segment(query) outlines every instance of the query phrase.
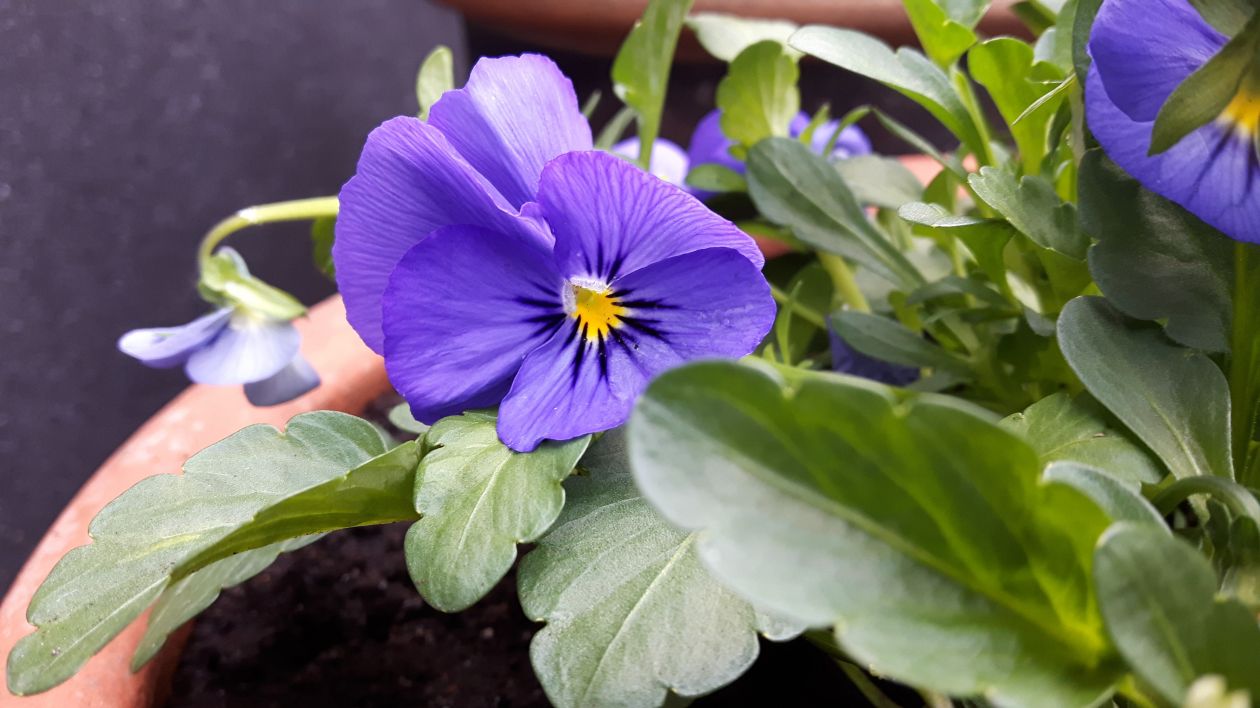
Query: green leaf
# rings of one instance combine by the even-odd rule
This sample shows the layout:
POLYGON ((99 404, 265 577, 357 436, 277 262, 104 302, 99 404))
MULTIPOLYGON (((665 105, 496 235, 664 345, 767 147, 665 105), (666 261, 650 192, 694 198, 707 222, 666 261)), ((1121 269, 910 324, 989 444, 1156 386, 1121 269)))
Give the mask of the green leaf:
POLYGON ((986 89, 1009 127, 1018 149, 1025 174, 1037 174, 1048 149, 1048 137, 1049 125, 1061 100, 1050 100, 1051 109, 1024 115, 1027 109, 1053 92, 1056 84, 1062 77, 1054 67, 1045 63, 1034 63, 1034 49, 1023 41, 1007 36, 986 41, 972 48, 968 54, 968 68, 973 78, 986 89))
POLYGON ((1072 486, 1089 498, 1113 520, 1150 525, 1168 534, 1163 517, 1134 487, 1104 471, 1075 462, 1053 462, 1045 470, 1044 479, 1072 486))
POLYGON ((752 45, 769 39, 785 45, 796 28, 796 24, 787 21, 744 17, 719 13, 696 13, 686 19, 686 24, 695 34, 702 47, 714 57, 730 63, 743 51, 752 45))
POLYGON ((650 0, 641 18, 637 21, 621 47, 613 63, 612 76, 614 91, 619 98, 636 112, 640 145, 639 164, 646 169, 650 162, 653 146, 659 134, 661 118, 672 60, 684 19, 690 10, 693 0, 650 0))
POLYGON ((861 155, 840 160, 834 164, 847 185, 851 186, 854 196, 860 203, 895 210, 905 204, 922 200, 924 187, 921 181, 897 159, 873 155, 861 155))
POLYGON ((850 258, 894 284, 915 287, 923 282, 922 276, 894 244, 869 221, 865 212, 839 173, 829 161, 796 141, 784 138, 773 138, 761 142, 750 151, 747 166, 750 196, 763 216, 776 223, 790 228, 800 240, 820 250, 850 258))
POLYGON ((408 404, 404 402, 397 405, 391 408, 388 414, 388 419, 391 424, 398 429, 418 436, 423 435, 432 427, 415 419, 408 404))
POLYGON ((973 255, 982 272, 1000 287, 1006 288, 1006 268, 1004 260, 1004 251, 1007 244, 1018 232, 1008 221, 997 219, 982 219, 955 215, 937 204, 911 203, 900 208, 898 214, 901 218, 930 232, 936 232, 940 235, 959 239, 973 255))
POLYGON ((767 40, 752 45, 745 49, 731 62, 727 75, 719 82, 716 92, 716 105, 721 110, 720 124, 723 134, 735 144, 731 151, 736 158, 744 159, 747 150, 765 138, 787 136, 790 123, 799 111, 799 94, 796 84, 799 74, 796 58, 787 54, 786 47, 777 41, 767 40))
POLYGON ((532 640, 530 658, 551 702, 559 707, 610 706, 660 706, 670 691, 685 697, 710 692, 741 675, 758 657, 758 630, 780 640, 794 635, 800 628, 769 619, 719 584, 702 565, 695 549, 696 536, 673 528, 642 499, 629 473, 622 431, 607 432, 581 461, 588 474, 565 482, 570 500, 556 525, 522 561, 519 572, 520 599, 527 616, 548 624, 532 640))
POLYGON ((416 93, 419 109, 418 117, 422 120, 427 120, 430 108, 445 92, 454 89, 453 54, 449 47, 439 44, 427 56, 421 66, 416 79, 416 93))
POLYGON ((1038 176, 1026 176, 1020 179, 1007 170, 985 166, 978 172, 970 175, 969 182, 977 195, 1002 215, 1017 229, 1043 248, 1052 250, 1074 260, 1084 260, 1089 246, 1089 238, 1077 229, 1075 206, 1061 200, 1048 180, 1038 176))
POLYGON ((949 397, 904 394, 884 386, 842 376, 731 362, 704 362, 673 369, 657 377, 640 400, 629 425, 632 470, 643 494, 672 522, 699 533, 696 543, 701 560, 727 585, 757 605, 814 626, 834 625, 839 646, 874 673, 930 690, 961 696, 981 694, 998 705, 1054 706, 1090 705, 1107 692, 1118 675, 1089 584, 1090 555, 1108 520, 1087 498, 1066 485, 1041 482, 1038 457, 1021 439, 995 425, 987 413, 949 397))
POLYGON ((1191 5, 1195 7, 1204 19, 1222 34, 1231 37, 1239 33, 1255 12, 1255 0, 1189 0, 1191 5))
POLYGON ((991 5, 991 0, 938 0, 939 4, 943 7, 948 15, 952 20, 969 28, 975 28, 991 5))
POLYGON ((945 73, 921 54, 911 49, 902 48, 894 52, 889 46, 877 39, 856 31, 822 26, 807 26, 797 31, 789 41, 790 47, 847 70, 875 80, 901 93, 922 106, 974 152, 986 154, 988 149, 963 101, 945 73))
POLYGON ((1168 703, 1181 705, 1191 684, 1199 677, 1216 674, 1224 677, 1230 689, 1246 689, 1253 696, 1260 695, 1260 632, 1255 617, 1236 601, 1216 599, 1216 577, 1208 561, 1192 547, 1163 530, 1144 525, 1119 524, 1108 531, 1095 554, 1095 578, 1100 606, 1114 643, 1133 671, 1168 703))
POLYGON ((588 435, 564 443, 546 442, 530 454, 514 452, 498 439, 495 416, 483 413, 468 413, 438 421, 426 434, 426 445, 430 450, 421 461, 415 493, 415 506, 422 516, 408 531, 405 546, 408 569, 422 596, 437 609, 447 612, 461 611, 478 601, 498 583, 516 561, 518 543, 533 542, 550 527, 566 503, 562 481, 570 475, 590 440, 588 435))
POLYGON ((1176 345, 1164 338, 1158 328, 1128 320, 1101 298, 1085 297, 1074 299, 1064 308, 1058 323, 1058 335, 1063 354, 1088 391, 1153 451, 1177 478, 1195 475, 1234 477, 1230 448, 1230 400, 1227 382, 1216 364, 1203 355, 1176 345))
POLYGON ((1079 170, 1080 227, 1099 241, 1089 252, 1090 270, 1100 289, 1116 307, 1129 316, 1144 320, 1164 321, 1167 334, 1179 343, 1212 352, 1223 352, 1229 349, 1234 277, 1234 242, 1171 202, 1143 188, 1097 149, 1088 152, 1079 170))
POLYGON ((594 145, 596 149, 608 151, 618 142, 636 116, 633 109, 623 106, 603 127, 596 138, 594 145))
POLYGON ((313 221, 311 226, 312 258, 315 266, 318 270, 329 278, 335 280, 335 266, 332 256, 332 249, 335 239, 335 217, 323 217, 313 221))
POLYGON ((295 416, 284 433, 265 425, 250 426, 188 459, 182 475, 159 475, 143 480, 104 508, 88 528, 94 542, 71 551, 60 561, 32 599, 27 618, 38 630, 18 642, 9 657, 8 679, 11 692, 23 695, 45 691, 72 676, 91 655, 129 624, 175 580, 234 553, 342 527, 416 518, 409 497, 418 455, 413 443, 389 450, 373 424, 341 413, 318 412, 295 416))
POLYGON ((1072 24, 1073 29, 1072 44, 1073 61, 1078 84, 1082 86, 1086 86, 1091 59, 1088 53, 1088 41, 1093 24, 1104 0, 1078 0, 1077 7, 1072 24))
POLYGON ((934 0, 904 0, 904 7, 921 45, 936 64, 942 67, 950 67, 978 40, 971 28, 956 21, 934 0))
POLYGON ((724 193, 747 192, 747 183, 744 176, 726 166, 714 163, 707 163, 692 166, 686 177, 686 184, 691 187, 708 192, 724 193))
POLYGON ((863 354, 884 361, 907 366, 935 368, 959 377, 970 378, 971 366, 964 360, 959 358, 895 321, 886 317, 858 311, 833 312, 832 322, 838 334, 851 346, 863 354))
POLYGON ((215 601, 223 588, 234 586, 253 577, 270 565, 280 553, 296 550, 321 537, 316 535, 288 540, 260 548, 242 552, 215 562, 169 585, 154 604, 145 633, 136 649, 131 665, 132 671, 137 671, 160 651, 169 636, 215 601))
POLYGON ((1058 461, 1067 461, 1098 468, 1136 492, 1141 483, 1157 483, 1166 475, 1162 466, 1139 444, 1130 439, 1125 433, 1112 427, 1097 402, 1084 395, 1073 397, 1061 392, 1043 399, 1004 420, 1003 425, 1025 439, 1039 455, 1043 465, 1058 461))
POLYGON ((1154 124, 1149 151, 1150 156, 1163 153, 1179 142, 1190 133, 1220 117, 1237 94, 1244 81, 1253 81, 1259 77, 1249 78, 1260 58, 1260 16, 1248 22, 1247 26, 1215 55, 1179 84, 1161 107, 1154 124))

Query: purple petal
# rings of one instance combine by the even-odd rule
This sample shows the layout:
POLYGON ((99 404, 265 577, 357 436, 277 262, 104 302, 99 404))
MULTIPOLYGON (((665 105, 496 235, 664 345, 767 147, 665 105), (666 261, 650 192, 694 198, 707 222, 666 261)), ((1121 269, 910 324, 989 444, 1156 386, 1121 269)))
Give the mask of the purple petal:
POLYGON ((226 325, 232 313, 231 308, 223 308, 203 316, 189 323, 177 327, 138 329, 127 332, 119 339, 117 346, 120 351, 153 368, 168 368, 184 364, 192 354, 212 340, 226 325))
POLYGON ((1095 68, 1099 70, 1111 102, 1134 121, 1152 121, 1173 90, 1220 49, 1228 40, 1207 24, 1187 0, 1107 0, 1099 11, 1091 32, 1088 48, 1095 68))
POLYGON ((1147 155, 1154 121, 1140 122, 1132 119, 1110 100, 1096 64, 1089 72, 1086 90, 1086 104, 1089 127, 1110 158, 1150 190, 1180 205, 1208 224, 1237 240, 1260 242, 1260 163, 1250 140, 1218 122, 1210 123, 1193 132, 1167 151, 1155 156, 1147 155))
MULTIPOLYGON (((685 180, 689 167, 688 155, 681 147, 669 140, 658 138, 654 144, 649 172, 655 176, 671 184, 686 189, 685 180)), ((633 137, 618 143, 612 147, 611 152, 633 161, 638 159, 640 151, 639 138, 633 137)))
POLYGON ((562 440, 624 424, 634 403, 652 376, 674 365, 697 358, 742 356, 754 351, 774 321, 775 307, 768 285, 761 273, 743 254, 728 248, 712 248, 681 255, 654 264, 614 281, 612 288, 627 311, 605 337, 585 338, 579 330, 577 320, 570 317, 558 333, 527 357, 499 411, 498 433, 505 444, 519 451, 531 451, 544 439, 562 440))
POLYGON ((320 377, 307 360, 299 355, 292 360, 287 366, 271 377, 257 382, 245 384, 244 389, 247 398, 252 405, 261 407, 277 405, 290 401, 316 388, 320 383, 320 377))
POLYGON ((717 164, 727 167, 741 174, 745 171, 745 164, 731 155, 729 151, 733 144, 722 131, 720 126, 721 112, 715 109, 704 116, 697 124, 691 137, 688 150, 688 160, 690 165, 717 164))
MULTIPOLYGON (((845 127, 838 137, 829 158, 837 160, 873 153, 871 143, 863 131, 856 126, 851 125, 845 127)), ((839 126, 839 120, 828 120, 819 125, 811 136, 811 148, 815 153, 822 154, 839 126)), ((796 138, 803 134, 811 122, 811 116, 801 111, 791 122, 789 128, 790 137, 796 138)))
POLYGON ((392 274, 384 301, 385 362, 391 381, 408 402, 416 419, 426 423, 469 409, 494 405, 500 401, 526 354, 545 342, 565 319, 561 298, 563 281, 556 269, 549 249, 532 241, 471 226, 452 226, 437 231, 406 254, 392 274))
POLYGON ((460 156, 439 130, 412 117, 398 117, 383 124, 370 134, 353 178, 342 188, 333 253, 339 289, 344 298, 348 320, 367 344, 378 353, 383 351, 381 299, 390 274, 405 253, 430 233, 443 226, 458 224, 479 225, 510 233, 539 232, 537 238, 544 239, 533 220, 515 217, 515 206, 508 202, 460 156))
POLYGON ((549 163, 540 182, 539 202, 556 239, 556 259, 563 276, 590 278, 610 282, 619 276, 674 256, 706 248, 735 248, 759 268, 765 261, 753 240, 730 222, 718 216, 689 194, 642 171, 615 156, 600 152, 577 152, 564 155, 549 163))
POLYGON ((213 385, 247 384, 271 377, 286 367, 298 353, 300 336, 292 322, 260 319, 235 312, 217 337, 189 357, 185 367, 187 375, 195 382, 213 385))
POLYGON ((450 142, 478 172, 484 175, 513 206, 518 207, 534 198, 541 172, 548 161, 565 152, 592 149, 590 126, 581 113, 571 82, 550 59, 540 55, 526 54, 518 57, 482 58, 475 64, 465 88, 448 92, 431 108, 429 122, 444 133, 450 142))

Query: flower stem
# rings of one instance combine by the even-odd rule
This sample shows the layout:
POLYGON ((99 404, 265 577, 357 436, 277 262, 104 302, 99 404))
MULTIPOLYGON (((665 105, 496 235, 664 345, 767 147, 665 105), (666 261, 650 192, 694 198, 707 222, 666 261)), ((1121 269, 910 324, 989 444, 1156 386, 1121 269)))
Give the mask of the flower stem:
POLYGON ((1166 515, 1174 510, 1179 504, 1192 496, 1201 494, 1211 496, 1220 501, 1236 516, 1249 516, 1260 525, 1260 502, 1249 490, 1235 482, 1220 477, 1210 476, 1193 476, 1178 480, 1155 494, 1151 502, 1161 514, 1166 515))
POLYGON ((199 267, 204 272, 217 246, 230 235, 247 227, 261 224, 291 221, 303 221, 336 216, 338 212, 338 199, 335 195, 266 204, 244 208, 215 225, 202 240, 198 252, 199 267))
POLYGON ((825 318, 819 313, 795 300, 790 295, 770 282, 770 287, 772 296, 779 304, 790 308, 798 316, 821 329, 826 329, 827 327, 825 318))
POLYGON ((1250 479, 1248 458, 1257 420, 1257 407, 1260 403, 1260 313, 1260 247, 1238 241, 1235 245, 1235 279, 1229 376, 1231 400, 1231 423, 1234 466, 1241 482, 1253 486, 1258 480, 1250 479))
POLYGON ((830 253, 818 252, 818 260, 831 279, 835 289, 835 296, 833 307, 847 306, 853 310, 870 313, 871 309, 867 300, 857 284, 852 270, 842 257, 830 253))

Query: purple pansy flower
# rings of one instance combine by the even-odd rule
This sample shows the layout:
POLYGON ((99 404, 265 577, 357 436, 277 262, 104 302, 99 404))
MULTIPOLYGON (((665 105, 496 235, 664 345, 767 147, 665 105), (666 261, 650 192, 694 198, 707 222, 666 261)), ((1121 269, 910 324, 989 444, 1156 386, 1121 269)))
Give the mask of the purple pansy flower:
MULTIPOLYGON (((292 322, 269 318, 238 307, 222 307, 187 324, 177 327, 138 329, 127 332, 117 341, 119 350, 152 368, 169 368, 182 365, 188 377, 195 382, 212 385, 243 385, 248 401, 257 406, 276 405, 300 396, 318 386, 320 379, 309 363, 299 354, 300 336, 292 322)), ((231 254, 243 271, 244 265, 235 254, 231 254)))
POLYGON ((701 357, 735 357, 751 353, 771 326, 776 309, 760 269, 763 259, 750 237, 681 190, 612 155, 591 150, 590 128, 581 114, 571 84, 550 60, 534 55, 479 60, 465 88, 447 93, 431 109, 429 123, 407 117, 389 120, 369 136, 355 175, 342 190, 333 259, 350 321, 368 345, 384 355, 388 373, 418 419, 427 423, 468 409, 499 405, 498 436, 515 450, 530 451, 544 439, 565 439, 621 425, 651 376, 680 362, 701 357))
MULTIPOLYGON (((707 114, 697 125, 691 137, 688 153, 690 165, 719 164, 742 174, 746 170, 743 162, 730 155, 730 148, 734 145, 722 131, 720 126, 721 112, 716 109, 707 114)), ((840 134, 830 156, 831 159, 842 159, 872 153, 872 147, 866 135, 856 126, 847 126, 840 134)), ((811 137, 811 145, 814 151, 821 154, 839 126, 839 121, 829 120, 819 125, 811 137)), ((789 124, 789 136, 795 138, 803 134, 811 121, 810 116, 800 112, 789 124)))
POLYGON ((1228 39, 1205 22, 1187 0, 1108 0, 1097 15, 1088 46, 1092 61, 1086 88, 1087 119, 1091 130, 1110 157, 1146 187, 1180 205, 1234 239, 1260 243, 1260 159, 1257 152, 1257 136, 1260 129, 1260 87, 1249 78, 1219 118, 1193 132, 1163 154, 1148 156, 1153 126, 1159 111, 1176 87, 1224 46, 1228 39))
MULTIPOLYGON (((655 176, 672 184, 686 189, 685 180, 689 167, 689 159, 686 151, 674 142, 659 137, 654 144, 649 171, 655 176)), ((617 143, 611 148, 611 152, 633 161, 639 157, 639 141, 636 136, 617 143)))

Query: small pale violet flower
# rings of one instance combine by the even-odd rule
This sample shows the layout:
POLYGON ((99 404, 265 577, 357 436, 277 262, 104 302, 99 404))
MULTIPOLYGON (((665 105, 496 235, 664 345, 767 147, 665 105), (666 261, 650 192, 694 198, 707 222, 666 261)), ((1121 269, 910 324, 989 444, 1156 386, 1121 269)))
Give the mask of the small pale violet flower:
POLYGON ((1260 127, 1260 87, 1253 76, 1243 81, 1236 95, 1217 119, 1194 131, 1166 152, 1153 156, 1148 155, 1153 126, 1160 109, 1178 85, 1210 59, 1229 40, 1210 26, 1187 0, 1107 0, 1098 14, 1087 46, 1092 59, 1086 87, 1087 118, 1090 129, 1110 157, 1147 188, 1176 203, 1236 240, 1260 242, 1260 160, 1257 150, 1260 127))
MULTIPOLYGON (((689 159, 686 151, 674 142, 659 137, 654 144, 649 171, 655 176, 669 183, 686 189, 685 180, 689 167, 689 159)), ((640 150, 638 137, 632 137, 615 144, 611 149, 612 153, 633 161, 638 159, 640 150)))
POLYGON ((309 363, 299 354, 300 336, 292 322, 273 319, 235 307, 222 307, 182 326, 131 330, 122 336, 117 345, 120 351, 153 368, 168 368, 183 366, 188 377, 195 382, 212 385, 243 385, 248 400, 255 406, 278 405, 318 387, 320 379, 309 363))
MULTIPOLYGON (((730 150, 733 144, 722 131, 720 126, 721 112, 715 108, 699 121, 691 137, 688 153, 689 164, 693 166, 703 164, 719 164, 742 174, 745 170, 745 164, 731 155, 730 150)), ((872 147, 866 135, 857 126, 847 126, 839 135, 829 158, 835 160, 870 154, 872 147)), ((811 146, 816 153, 822 154, 831 138, 840 125, 838 120, 829 120, 819 125, 811 136, 811 146)), ((804 133, 811 121, 810 116, 803 112, 794 117, 789 126, 789 136, 795 138, 804 133)))
POLYGON ((543 439, 566 439, 620 425, 652 375, 681 362, 702 357, 738 357, 752 352, 772 324, 776 309, 760 267, 764 260, 750 237, 684 192, 611 154, 592 151, 591 135, 569 80, 544 56, 480 59, 463 89, 447 92, 431 109, 428 123, 406 116, 387 121, 369 136, 354 177, 342 189, 334 252, 337 277, 351 323, 370 347, 383 354, 391 381, 425 424, 470 409, 499 405, 498 436, 516 451, 532 451, 543 439))

